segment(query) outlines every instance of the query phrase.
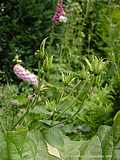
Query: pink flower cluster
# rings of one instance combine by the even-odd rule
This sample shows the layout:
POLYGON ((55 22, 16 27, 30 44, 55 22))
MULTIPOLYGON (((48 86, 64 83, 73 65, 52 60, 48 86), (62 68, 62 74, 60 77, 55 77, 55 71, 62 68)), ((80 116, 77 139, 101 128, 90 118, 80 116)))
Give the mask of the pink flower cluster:
POLYGON ((67 17, 65 17, 65 14, 63 4, 63 0, 58 0, 58 2, 56 8, 55 14, 52 19, 52 21, 56 24, 63 21, 66 22, 67 21, 67 17))
POLYGON ((30 82, 32 84, 36 86, 38 86, 38 77, 24 68, 19 64, 15 64, 13 68, 14 73, 18 76, 16 77, 18 77, 24 81, 30 82))

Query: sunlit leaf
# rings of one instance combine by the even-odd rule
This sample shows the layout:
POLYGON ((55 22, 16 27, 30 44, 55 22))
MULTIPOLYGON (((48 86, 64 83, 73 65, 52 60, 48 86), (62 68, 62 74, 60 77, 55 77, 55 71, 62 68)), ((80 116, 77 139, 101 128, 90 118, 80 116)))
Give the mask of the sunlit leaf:
POLYGON ((47 145, 48 153, 59 158, 60 158, 60 154, 58 150, 58 149, 47 143, 47 145))

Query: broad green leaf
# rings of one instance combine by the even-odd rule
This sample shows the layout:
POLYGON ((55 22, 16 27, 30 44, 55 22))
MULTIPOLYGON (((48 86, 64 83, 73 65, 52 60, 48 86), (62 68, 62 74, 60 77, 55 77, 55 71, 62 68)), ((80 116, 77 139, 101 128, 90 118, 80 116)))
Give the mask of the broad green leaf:
POLYGON ((113 153, 112 160, 119 160, 120 158, 119 159, 120 155, 120 111, 118 112, 117 113, 114 119, 113 130, 113 137, 114 139, 113 138, 114 149, 113 153))
POLYGON ((23 152, 23 160, 41 160, 45 159, 47 160, 48 158, 48 154, 46 145, 44 141, 44 139, 41 133, 39 133, 41 132, 37 130, 35 131, 28 132, 27 139, 24 145, 23 152))
POLYGON ((16 160, 21 160, 22 158, 22 151, 24 143, 25 139, 26 141, 27 130, 23 129, 19 129, 16 131, 11 131, 10 133, 10 130, 7 134, 7 148, 8 154, 10 159, 14 160, 18 159, 16 160))
POLYGON ((119 140, 120 142, 120 111, 116 113, 118 114, 115 115, 113 126, 113 131, 114 141, 114 145, 118 143, 119 140))
POLYGON ((60 131, 61 130, 55 127, 53 127, 49 129, 48 130, 45 135, 45 137, 48 143, 53 146, 57 148, 62 148, 64 145, 64 141, 62 132, 60 131))
MULTIPOLYGON (((26 130, 18 130, 16 131, 10 131, 5 135, 1 133, 0 134, 0 160, 44 160, 42 159, 48 160, 48 154, 47 147, 44 141, 44 139, 42 135, 39 130, 35 131, 27 131, 26 133, 26 130)), ((52 160, 52 156, 51 159, 52 160)))
POLYGON ((67 138, 65 138, 64 141, 64 146, 62 150, 61 151, 62 159, 67 160, 79 160, 80 156, 80 149, 84 143, 85 142, 80 141, 82 142, 78 141, 73 141, 67 138))
POLYGON ((24 129, 16 129, 16 131, 9 131, 5 133, 0 132, 0 160, 54 160, 119 160, 120 150, 120 112, 118 112, 115 117, 113 127, 107 126, 101 126, 98 130, 97 134, 94 136, 89 140, 83 141, 84 140, 76 141, 70 140, 69 137, 65 136, 60 129, 61 128, 54 127, 47 129, 43 131, 43 135, 39 130, 33 130, 29 131, 23 128, 24 129))
POLYGON ((120 160, 120 141, 118 141, 118 142, 114 147, 113 153, 112 156, 112 160, 120 160))
POLYGON ((70 124, 64 125, 62 128, 62 130, 66 133, 72 133, 73 131, 73 124, 72 123, 70 124))
POLYGON ((8 159, 7 148, 7 144, 5 136, 1 131, 0 133, 0 160, 7 160, 8 159))
POLYGON ((104 160, 111 160, 112 156, 113 146, 113 136, 112 127, 108 126, 101 126, 98 130, 97 134, 100 140, 101 145, 102 149, 102 153, 103 157, 104 160))
POLYGON ((17 96, 16 100, 18 101, 20 105, 23 105, 27 103, 28 99, 23 95, 18 95, 20 96, 17 96))
POLYGON ((80 160, 102 160, 102 156, 103 158, 102 154, 102 150, 101 143, 98 136, 94 136, 91 140, 89 140, 87 145, 83 153, 82 154, 81 156, 80 154, 80 160))

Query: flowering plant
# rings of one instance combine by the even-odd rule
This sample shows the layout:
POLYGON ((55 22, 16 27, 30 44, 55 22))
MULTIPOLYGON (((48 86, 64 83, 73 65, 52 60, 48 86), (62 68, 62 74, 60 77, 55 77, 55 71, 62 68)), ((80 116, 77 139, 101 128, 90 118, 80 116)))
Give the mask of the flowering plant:
POLYGON ((24 81, 30 82, 32 84, 36 86, 38 86, 38 77, 29 71, 27 70, 19 64, 15 64, 13 68, 14 73, 18 76, 16 77, 18 77, 24 81))
POLYGON ((56 8, 55 14, 52 19, 52 21, 56 24, 60 22, 62 22, 66 23, 67 21, 67 16, 66 18, 65 13, 63 5, 63 0, 58 0, 56 8))

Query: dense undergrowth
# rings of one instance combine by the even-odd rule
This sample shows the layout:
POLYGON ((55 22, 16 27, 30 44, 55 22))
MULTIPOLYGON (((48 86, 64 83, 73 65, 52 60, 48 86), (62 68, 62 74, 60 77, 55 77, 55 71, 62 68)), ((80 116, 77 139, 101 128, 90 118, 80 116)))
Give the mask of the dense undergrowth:
POLYGON ((120 58, 120 36, 119 32, 120 28, 120 7, 117 1, 98 0, 88 1, 90 0, 65 1, 65 10, 67 19, 67 23, 52 24, 51 18, 54 13, 53 9, 57 1, 48 1, 44 2, 35 0, 28 3, 28 1, 19 1, 14 4, 15 8, 6 8, 12 6, 14 2, 9 0, 6 4, 3 1, 1 4, 0 21, 5 23, 0 26, 0 55, 1 59, 0 82, 1 83, 0 90, 0 160, 55 160, 59 159, 64 160, 92 160, 96 159, 103 160, 119 160, 120 144, 120 138, 119 134, 120 130, 120 58), (28 83, 23 81, 16 77, 13 71, 13 67, 16 57, 22 60, 21 64, 39 77, 39 82, 38 86, 33 86, 28 83), (15 14, 19 8, 19 17, 15 14), (8 22, 8 19, 12 20, 11 26, 8 22), (43 15, 37 13, 45 11, 43 15), (10 38, 5 36, 10 34, 10 38), (26 22, 29 18, 30 23, 26 22), (13 30, 11 34, 11 29, 13 30))

